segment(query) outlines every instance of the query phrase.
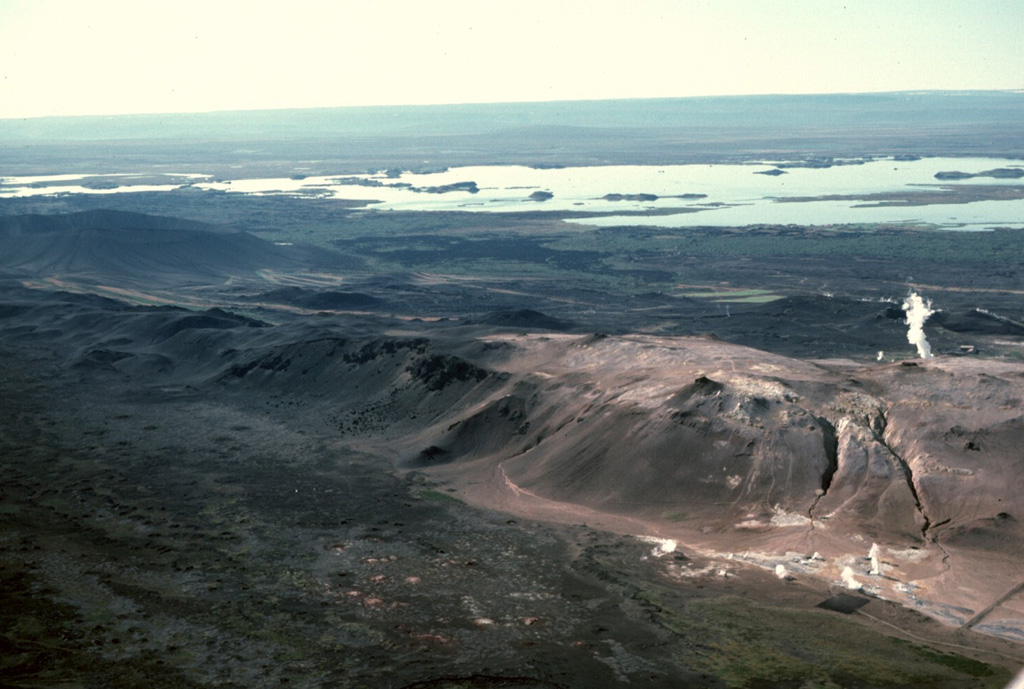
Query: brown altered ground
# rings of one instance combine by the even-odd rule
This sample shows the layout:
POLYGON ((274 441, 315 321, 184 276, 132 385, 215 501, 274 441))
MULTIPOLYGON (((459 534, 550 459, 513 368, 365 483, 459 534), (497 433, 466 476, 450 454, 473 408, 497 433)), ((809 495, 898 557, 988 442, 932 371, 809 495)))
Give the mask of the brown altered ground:
POLYGON ((448 430, 435 438, 436 426, 416 438, 457 454, 457 461, 431 471, 453 482, 468 501, 521 514, 679 541, 682 550, 774 568, 782 563, 793 575, 839 583, 844 567, 851 567, 864 590, 949 622, 1010 638, 1024 639, 1019 586, 1024 540, 1017 483, 1022 461, 1018 446, 1024 430, 1021 400, 1024 366, 1015 363, 949 358, 870 366, 847 361, 803 362, 709 340, 632 337, 601 339, 548 335, 494 340, 515 348, 501 366, 513 374, 504 386, 445 424, 448 430), (874 542, 881 546, 881 573, 873 575, 866 555, 874 542))

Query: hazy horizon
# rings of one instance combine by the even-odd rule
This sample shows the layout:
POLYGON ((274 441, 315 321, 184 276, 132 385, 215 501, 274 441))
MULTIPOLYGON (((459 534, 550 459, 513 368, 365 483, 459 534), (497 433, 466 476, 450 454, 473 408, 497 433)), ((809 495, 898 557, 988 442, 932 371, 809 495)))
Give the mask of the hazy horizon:
MULTIPOLYGON (((766 145, 780 136, 814 139, 822 136, 834 140, 839 133, 857 138, 856 132, 869 128, 898 136, 901 142, 890 142, 901 151, 913 141, 915 150, 938 150, 939 141, 973 132, 1011 132, 1024 114, 1024 93, 1012 91, 908 91, 858 94, 790 94, 641 99, 623 99, 405 106, 354 106, 147 114, 60 116, 0 119, 0 141, 8 144, 85 141, 236 141, 245 139, 282 142, 344 140, 352 141, 394 136, 423 142, 427 136, 437 147, 442 137, 458 137, 462 149, 476 136, 473 146, 494 149, 487 141, 504 141, 504 160, 519 159, 529 151, 536 152, 570 135, 578 144, 584 136, 594 145, 603 137, 605 156, 612 155, 616 139, 643 131, 671 147, 690 140, 706 155, 708 127, 755 136, 766 145)), ((1000 134, 1000 153, 1016 155, 1020 146, 1000 134)), ((675 152, 688 160, 693 153, 675 152)))
POLYGON ((1007 0, 987 0, 970 4, 913 0, 896 4, 871 0, 850 4, 790 0, 768 4, 746 0, 671 2, 648 0, 631 5, 628 12, 617 2, 537 2, 530 0, 498 4, 462 2, 299 2, 284 8, 268 3, 182 1, 171 6, 104 0, 87 3, 12 0, 0 6, 0 119, 87 115, 172 114, 351 107, 564 102, 763 95, 887 93, 925 91, 1015 91, 1024 88, 1024 54, 1019 49, 1018 28, 1024 24, 1024 4, 1007 0))
POLYGON ((548 105, 569 104, 598 104, 711 100, 776 98, 918 95, 941 95, 1024 94, 1024 89, 1008 89, 917 89, 874 91, 776 93, 720 94, 681 96, 582 98, 555 98, 543 100, 475 101, 444 103, 409 103, 289 106, 258 108, 222 108, 206 110, 192 110, 91 114, 47 115, 0 117, 0 121, 58 119, 104 119, 158 116, 195 116, 229 114, 269 113, 295 111, 370 110, 410 108, 441 108, 548 105))

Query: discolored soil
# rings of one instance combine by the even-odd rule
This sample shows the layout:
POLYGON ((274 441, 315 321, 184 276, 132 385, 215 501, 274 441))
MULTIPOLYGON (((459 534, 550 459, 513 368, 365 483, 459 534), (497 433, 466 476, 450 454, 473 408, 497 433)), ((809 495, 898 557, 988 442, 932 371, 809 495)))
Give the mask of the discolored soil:
MULTIPOLYGON (((198 319, 173 309, 129 307, 85 296, 52 295, 30 306, 16 290, 2 328, 2 469, 3 683, 13 686, 49 686, 70 681, 87 686, 613 686, 792 686, 810 682, 881 686, 1001 686, 1020 647, 973 632, 955 630, 878 599, 851 617, 815 607, 831 595, 828 583, 805 577, 787 583, 741 559, 727 561, 687 547, 660 556, 610 515, 607 526, 568 520, 550 522, 463 503, 457 486, 431 470, 398 468, 431 421, 471 408, 473 396, 511 383, 496 363, 512 361, 499 339, 443 336, 429 328, 416 337, 326 339, 302 326, 256 327, 244 320, 198 319), (97 356, 99 343, 126 356, 97 356), (165 367, 149 365, 158 352, 168 359, 165 367)), ((489 446, 478 437, 470 444, 479 453, 489 446)))

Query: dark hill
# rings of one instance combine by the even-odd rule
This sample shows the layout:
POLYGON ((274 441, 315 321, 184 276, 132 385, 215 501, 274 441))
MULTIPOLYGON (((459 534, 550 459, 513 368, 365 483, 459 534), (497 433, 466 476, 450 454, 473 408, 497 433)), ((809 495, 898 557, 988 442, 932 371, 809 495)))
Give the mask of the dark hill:
POLYGON ((494 312, 482 319, 483 324, 512 328, 524 328, 550 330, 562 332, 568 331, 575 327, 573 323, 555 318, 531 309, 514 310, 494 312))
POLYGON ((266 327, 266 324, 260 321, 228 312, 218 308, 213 308, 199 313, 185 311, 156 330, 156 336, 160 341, 169 338, 185 330, 196 329, 226 329, 242 327, 252 328, 266 327))
POLYGON ((974 309, 963 313, 953 313, 941 311, 932 315, 927 323, 940 326, 952 332, 963 333, 999 335, 1024 335, 1024 323, 1013 321, 987 312, 974 309))
POLYGON ((260 269, 289 270, 307 266, 315 257, 313 251, 299 247, 277 245, 242 231, 181 219, 105 210, 98 210, 62 215, 32 215, 12 216, 0 219, 0 272, 20 276, 41 277, 52 276, 102 279, 107 283, 140 283, 152 287, 216 281, 251 274, 260 269))
POLYGON ((252 301, 266 302, 291 305, 314 310, 339 310, 371 308, 383 304, 382 300, 367 294, 358 292, 330 291, 316 291, 295 287, 283 287, 259 294, 251 298, 252 301))
POLYGON ((57 232, 92 230, 126 230, 199 231, 225 233, 233 233, 238 231, 231 228, 178 218, 102 209, 56 215, 28 214, 0 218, 0 236, 57 232))

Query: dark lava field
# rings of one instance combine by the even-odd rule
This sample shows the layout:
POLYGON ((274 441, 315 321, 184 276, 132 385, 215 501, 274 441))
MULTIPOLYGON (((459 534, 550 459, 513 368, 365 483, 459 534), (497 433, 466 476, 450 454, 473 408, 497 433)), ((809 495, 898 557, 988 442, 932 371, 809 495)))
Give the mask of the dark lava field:
MULTIPOLYGON (((378 211, 364 203, 296 195, 227 193, 184 186, 172 191, 0 195, 0 687, 786 687, 1003 687, 1024 663, 1024 459, 1024 246, 1018 228, 966 233, 889 224, 719 227, 580 227, 570 211, 505 213, 378 211), (904 300, 914 292, 933 304, 922 330, 935 357, 922 357, 910 339, 904 300)), ((988 120, 973 139, 931 114, 916 137, 901 139, 891 123, 843 132, 731 130, 708 152, 695 135, 663 153, 680 162, 758 160, 768 141, 805 166, 853 155, 1020 155, 1019 136, 988 120)), ((158 171, 192 160, 259 177, 291 172, 316 143, 270 142, 240 162, 228 145, 108 142, 11 145, 5 175, 158 171), (102 151, 109 145, 130 153, 114 171, 102 151)), ((543 127, 489 143, 486 130, 467 137, 451 165, 504 161, 553 165, 559 130, 543 127)), ((358 139, 346 164, 344 139, 323 152, 339 173, 373 163, 406 169, 436 144, 427 134, 401 141, 358 139)), ((561 164, 655 160, 657 140, 625 150, 623 140, 597 127, 580 133, 581 149, 561 164)))

